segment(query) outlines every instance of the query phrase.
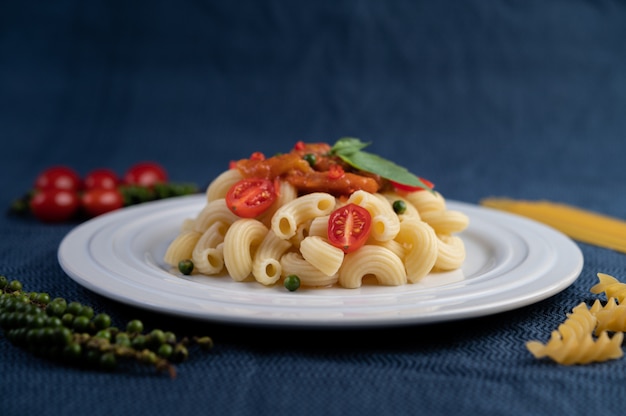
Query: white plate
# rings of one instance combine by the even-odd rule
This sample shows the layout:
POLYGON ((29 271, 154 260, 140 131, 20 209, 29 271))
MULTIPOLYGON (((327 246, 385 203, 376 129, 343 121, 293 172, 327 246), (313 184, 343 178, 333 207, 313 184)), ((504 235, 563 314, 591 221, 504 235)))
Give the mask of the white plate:
POLYGON ((369 327, 439 322, 492 314, 517 308, 542 300, 565 289, 578 277, 583 265, 582 253, 574 242, 560 233, 539 223, 503 212, 455 201, 447 201, 448 208, 464 212, 470 219, 470 226, 460 234, 466 245, 467 258, 462 268, 456 271, 429 275, 418 283, 395 287, 366 285, 358 289, 330 288, 306 289, 290 292, 280 285, 267 287, 255 282, 235 282, 229 277, 183 276, 175 273, 161 260, 169 243, 177 234, 183 219, 194 217, 206 202, 202 194, 142 204, 104 215, 79 225, 64 238, 57 253, 60 265, 69 276, 81 285, 102 295, 130 305, 183 317, 227 323, 308 327, 369 327))

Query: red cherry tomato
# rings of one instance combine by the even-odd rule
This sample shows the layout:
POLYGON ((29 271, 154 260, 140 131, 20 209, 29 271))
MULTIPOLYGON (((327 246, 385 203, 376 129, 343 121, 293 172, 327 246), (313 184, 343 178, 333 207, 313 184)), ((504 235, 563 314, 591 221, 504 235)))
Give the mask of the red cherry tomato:
POLYGON ((331 213, 328 223, 328 239, 331 244, 341 249, 346 253, 351 253, 364 245, 369 236, 371 229, 371 215, 366 209, 358 205, 351 203, 339 208, 331 213))
POLYGON ((94 217, 123 207, 124 203, 122 194, 116 189, 91 189, 84 193, 81 200, 83 208, 88 215, 94 217))
POLYGON ((59 189, 46 189, 48 190, 39 191, 34 194, 30 201, 30 209, 34 216, 38 219, 45 222, 63 222, 72 218, 76 213, 80 205, 78 194, 74 191, 59 189))
POLYGON ((132 185, 138 185, 148 187, 152 186, 157 183, 164 183, 168 181, 168 176, 166 170, 159 164, 152 162, 142 162, 131 166, 125 174, 124 179, 125 183, 132 185))
POLYGON ((85 190, 98 189, 116 189, 120 181, 117 175, 114 171, 104 168, 96 169, 92 171, 87 174, 84 180, 84 186, 85 190))
MULTIPOLYGON (((422 191, 425 188, 418 186, 413 186, 399 183, 392 181, 390 181, 394 187, 398 190, 408 192, 422 191)), ((432 189, 434 188, 434 184, 428 180, 423 178, 419 178, 428 188, 432 189)))
POLYGON ((77 172, 71 168, 66 166, 54 166, 45 170, 38 175, 35 181, 35 188, 38 190, 61 189, 73 191, 79 190, 81 186, 81 179, 77 172))
POLYGON ((229 190, 226 196, 226 202, 229 209, 238 216, 244 218, 254 218, 266 211, 273 203, 277 197, 274 183, 270 180, 258 178, 248 178, 235 183, 229 190))

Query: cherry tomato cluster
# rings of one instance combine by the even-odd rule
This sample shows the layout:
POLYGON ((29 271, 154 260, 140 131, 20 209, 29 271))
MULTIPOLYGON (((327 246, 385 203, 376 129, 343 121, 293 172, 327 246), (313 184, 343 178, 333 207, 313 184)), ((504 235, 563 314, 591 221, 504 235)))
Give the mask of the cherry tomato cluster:
POLYGON ((66 166, 53 166, 43 171, 36 177, 33 190, 24 197, 13 203, 12 212, 30 212, 40 221, 54 223, 63 222, 80 217, 94 217, 126 206, 159 198, 193 193, 198 190, 192 185, 169 184, 167 171, 159 164, 152 162, 143 162, 132 165, 121 178, 113 170, 106 168, 93 169, 83 179, 73 168, 66 166))

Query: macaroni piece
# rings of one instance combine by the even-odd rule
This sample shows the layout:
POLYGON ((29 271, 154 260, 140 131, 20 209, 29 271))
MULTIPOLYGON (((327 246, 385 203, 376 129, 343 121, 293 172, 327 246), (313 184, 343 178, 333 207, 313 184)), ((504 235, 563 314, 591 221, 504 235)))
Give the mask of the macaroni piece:
POLYGON ((281 278, 282 267, 279 260, 284 253, 290 248, 291 244, 286 240, 277 237, 273 231, 269 230, 255 253, 252 266, 252 273, 257 281, 265 285, 269 285, 273 284, 281 278))
POLYGON ((401 259, 391 251, 382 246, 372 245, 366 245, 357 250, 346 255, 344 263, 339 272, 339 282, 341 286, 348 288, 357 288, 361 286, 363 278, 369 275, 374 276, 380 285, 397 286, 407 283, 407 273, 401 259))
POLYGON ((228 230, 224 239, 224 263, 231 277, 237 281, 244 281, 252 272, 253 254, 256 249, 264 239, 268 231, 267 227, 257 220, 253 219, 241 219, 234 222, 228 230))
POLYGON ((209 276, 222 276, 226 274, 236 281, 255 281, 265 285, 272 285, 289 275, 298 275, 302 286, 322 287, 336 284, 346 288, 359 288, 369 276, 375 277, 376 283, 382 285, 400 285, 417 282, 428 274, 460 268, 465 260, 465 247, 461 238, 453 234, 463 230, 468 224, 467 216, 459 212, 447 210, 444 198, 437 192, 421 191, 400 193, 389 189, 377 194, 358 189, 345 198, 325 192, 313 192, 299 195, 296 187, 286 180, 275 178, 276 198, 270 207, 255 218, 240 218, 229 209, 226 200, 229 189, 244 176, 238 169, 231 169, 216 177, 206 189, 207 203, 194 219, 185 219, 184 227, 169 246, 164 261, 175 268, 180 260, 191 259, 195 265, 192 273, 209 276), (371 217, 370 233, 365 245, 347 254, 329 241, 328 230, 330 214, 336 209, 350 203, 356 204, 367 210, 371 217), (398 214, 394 210, 393 203, 399 200, 405 203, 406 209, 398 214))

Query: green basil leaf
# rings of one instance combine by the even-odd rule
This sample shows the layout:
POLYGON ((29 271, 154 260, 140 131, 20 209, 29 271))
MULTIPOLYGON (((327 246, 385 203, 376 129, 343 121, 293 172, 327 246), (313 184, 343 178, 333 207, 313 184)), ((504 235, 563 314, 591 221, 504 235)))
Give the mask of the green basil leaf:
POLYGON ((427 185, 422 182, 420 178, 413 174, 405 168, 379 156, 371 153, 365 152, 361 150, 369 145, 369 143, 363 143, 359 138, 345 137, 338 140, 331 149, 330 153, 339 157, 344 161, 356 169, 378 175, 386 179, 402 184, 422 188, 427 190, 431 190, 427 185))
POLYGON ((361 150, 369 145, 371 143, 363 143, 360 139, 356 138, 349 137, 345 137, 338 140, 333 146, 330 151, 330 153, 339 156, 343 155, 345 156, 350 155, 361 150))
POLYGON ((421 187, 425 189, 431 189, 423 183, 420 178, 413 174, 405 168, 379 156, 368 152, 358 151, 347 156, 339 155, 340 158, 350 165, 357 169, 375 174, 392 181, 405 185, 421 187))

